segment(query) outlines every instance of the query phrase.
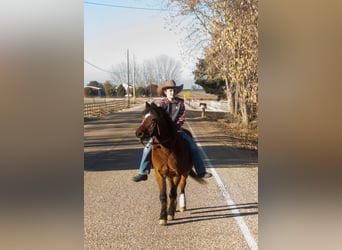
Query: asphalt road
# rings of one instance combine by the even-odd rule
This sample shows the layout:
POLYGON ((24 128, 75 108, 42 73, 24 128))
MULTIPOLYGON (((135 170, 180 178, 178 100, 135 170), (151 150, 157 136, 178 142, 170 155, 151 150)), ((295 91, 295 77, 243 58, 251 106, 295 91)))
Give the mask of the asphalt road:
POLYGON ((99 120, 87 121, 84 126, 84 249, 227 249, 257 249, 258 237, 258 173, 257 152, 239 149, 232 147, 231 138, 223 134, 216 123, 200 117, 200 111, 191 113, 184 125, 192 130, 200 149, 208 171, 213 173, 213 177, 209 178, 206 185, 200 185, 189 177, 186 190, 187 204, 187 210, 182 213, 177 211, 174 221, 168 222, 167 227, 158 224, 160 206, 159 193, 153 171, 147 181, 136 183, 130 179, 137 174, 142 150, 142 146, 135 137, 135 129, 140 122, 142 107, 134 108, 103 117, 99 120))

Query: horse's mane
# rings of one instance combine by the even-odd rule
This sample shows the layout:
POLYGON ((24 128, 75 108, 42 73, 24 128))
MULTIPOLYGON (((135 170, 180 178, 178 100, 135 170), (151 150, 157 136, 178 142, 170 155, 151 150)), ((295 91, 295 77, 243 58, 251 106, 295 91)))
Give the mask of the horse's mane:
POLYGON ((158 117, 162 116, 163 119, 168 123, 169 127, 170 128, 172 132, 177 132, 177 130, 178 130, 176 125, 172 120, 170 116, 166 111, 166 110, 161 107, 157 106, 154 102, 152 102, 150 108, 154 110, 158 115, 158 117))

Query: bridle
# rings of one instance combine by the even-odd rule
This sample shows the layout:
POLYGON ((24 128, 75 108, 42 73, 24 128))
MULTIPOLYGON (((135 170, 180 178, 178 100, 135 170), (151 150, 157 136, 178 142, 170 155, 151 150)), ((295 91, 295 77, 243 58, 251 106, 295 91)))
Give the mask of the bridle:
MULTIPOLYGON (((154 134, 156 129, 157 129, 157 135, 160 135, 160 128, 156 118, 153 118, 152 121, 152 130, 153 132, 147 136, 144 136, 140 138, 140 143, 146 147, 148 144, 153 145, 158 145, 163 144, 169 142, 172 138, 172 136, 170 136, 166 139, 161 141, 155 142, 154 139, 158 136, 154 135, 152 134, 154 134), (147 138, 152 138, 152 142, 150 142, 150 139, 149 139, 147 143, 144 142, 144 139, 148 139, 147 138)), ((145 119, 149 116, 146 115, 152 115, 149 113, 145 115, 145 118, 142 123, 144 123, 145 119)))

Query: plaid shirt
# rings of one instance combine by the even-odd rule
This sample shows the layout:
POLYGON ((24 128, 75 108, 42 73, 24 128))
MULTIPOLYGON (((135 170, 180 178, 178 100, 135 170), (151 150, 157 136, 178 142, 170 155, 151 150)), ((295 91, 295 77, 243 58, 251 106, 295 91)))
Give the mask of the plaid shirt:
POLYGON ((178 128, 179 128, 184 124, 185 118, 185 107, 184 100, 178 97, 175 97, 173 101, 168 100, 165 96, 164 98, 162 98, 160 102, 160 106, 168 112, 173 122, 175 122, 178 128))

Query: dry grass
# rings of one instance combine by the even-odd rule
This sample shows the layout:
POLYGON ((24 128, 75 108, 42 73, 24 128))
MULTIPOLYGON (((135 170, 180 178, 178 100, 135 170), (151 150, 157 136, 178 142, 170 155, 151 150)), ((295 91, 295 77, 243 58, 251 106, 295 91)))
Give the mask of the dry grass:
POLYGON ((235 141, 236 147, 245 149, 254 150, 258 151, 258 134, 257 127, 255 122, 251 124, 250 125, 249 127, 241 126, 240 124, 236 123, 229 123, 224 120, 218 120, 217 122, 219 126, 221 126, 223 130, 223 132, 236 139, 235 141))
MULTIPOLYGON (((210 121, 215 121, 217 125, 221 128, 223 133, 229 136, 232 140, 233 146, 238 148, 252 150, 258 151, 258 138, 257 121, 251 122, 248 127, 242 126, 241 123, 235 122, 229 122, 224 112, 206 112, 206 118, 201 118, 210 121)), ((187 117, 200 117, 200 111, 187 111, 187 117)))

